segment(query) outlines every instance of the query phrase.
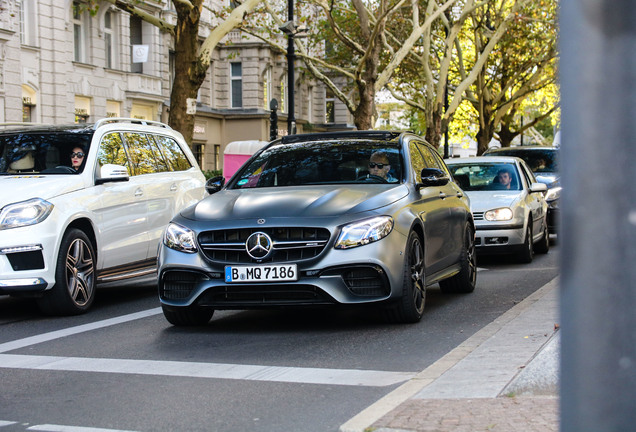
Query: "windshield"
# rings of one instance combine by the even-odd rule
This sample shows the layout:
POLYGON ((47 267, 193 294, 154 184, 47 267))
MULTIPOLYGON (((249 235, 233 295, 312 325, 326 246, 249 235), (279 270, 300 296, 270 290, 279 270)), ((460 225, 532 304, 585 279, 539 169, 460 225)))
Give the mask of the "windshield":
POLYGON ((82 154, 82 162, 86 160, 86 154, 89 147, 92 135, 85 132, 80 133, 69 131, 57 132, 23 132, 0 135, 0 174, 32 173, 51 174, 67 174, 79 172, 83 169, 84 163, 77 164, 78 154, 82 154), (72 153, 76 160, 77 170, 72 168, 72 153))
POLYGON ((513 149, 500 150, 490 154, 494 156, 514 156, 523 159, 534 173, 554 173, 558 171, 558 163, 557 159, 558 151, 551 149, 541 149, 525 150, 517 148, 513 149))
POLYGON ((346 184, 367 182, 376 183, 398 183, 402 177, 402 161, 397 144, 383 141, 371 140, 328 141, 273 145, 248 162, 236 175, 228 186, 231 189, 291 186, 321 184, 346 184))
POLYGON ((518 172, 515 165, 511 163, 473 163, 469 164, 453 164, 448 166, 455 180, 463 190, 468 191, 514 190, 521 190, 521 184, 518 172))

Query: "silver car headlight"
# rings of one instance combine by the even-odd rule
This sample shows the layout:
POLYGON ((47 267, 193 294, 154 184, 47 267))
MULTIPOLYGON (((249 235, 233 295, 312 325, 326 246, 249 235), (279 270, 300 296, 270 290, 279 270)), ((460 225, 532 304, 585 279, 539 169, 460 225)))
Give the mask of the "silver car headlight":
POLYGON ((335 245, 335 249, 346 249, 364 245, 377 241, 385 237, 391 232, 394 225, 393 219, 389 216, 381 216, 349 224, 343 227, 335 245))
POLYGON ((506 207, 506 208, 493 209, 488 211, 484 213, 484 218, 489 221, 507 221, 513 219, 513 212, 511 209, 506 207))
POLYGON ((194 233, 193 231, 180 225, 174 223, 170 223, 165 230, 163 241, 164 245, 175 250, 187 253, 196 253, 197 250, 194 233))
POLYGON ((25 201, 11 204, 4 207, 0 212, 0 230, 15 228, 37 224, 45 220, 51 212, 54 206, 49 202, 40 198, 36 198, 25 201))

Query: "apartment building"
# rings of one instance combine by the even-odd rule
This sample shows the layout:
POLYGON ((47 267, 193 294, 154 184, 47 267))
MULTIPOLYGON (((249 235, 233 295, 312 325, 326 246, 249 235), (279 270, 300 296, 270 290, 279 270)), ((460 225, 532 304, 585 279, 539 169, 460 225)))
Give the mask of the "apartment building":
MULTIPOLYGON (((130 117, 142 119, 167 121, 173 65, 172 37, 154 26, 103 2, 95 15, 77 8, 78 0, 0 0, 0 122, 29 122, 55 124, 75 122, 92 122, 105 117, 130 117)), ((234 31, 227 36, 227 42, 219 45, 213 54, 212 64, 198 95, 192 146, 203 170, 222 169, 223 150, 229 142, 244 140, 270 140, 270 100, 275 97, 279 103, 278 118, 279 136, 287 133, 287 109, 290 91, 287 87, 287 62, 285 56, 274 52, 264 43, 234 31)), ((352 119, 344 105, 327 92, 324 85, 304 72, 297 62, 294 87, 295 115, 298 132, 347 129, 352 127, 352 119)), ((169 0, 149 0, 141 4, 145 11, 172 23, 176 22, 176 15, 169 0)), ((210 27, 201 26, 201 38, 206 37, 210 27)), ((212 22, 213 16, 206 10, 203 21, 212 22)), ((218 6, 220 0, 209 0, 209 6, 218 6)))

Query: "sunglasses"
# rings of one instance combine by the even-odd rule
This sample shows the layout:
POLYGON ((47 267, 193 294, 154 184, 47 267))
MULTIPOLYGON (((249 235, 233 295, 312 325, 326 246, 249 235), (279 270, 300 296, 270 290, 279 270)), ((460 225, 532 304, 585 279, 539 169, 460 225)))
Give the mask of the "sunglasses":
POLYGON ((390 165, 386 163, 377 163, 371 162, 368 164, 369 168, 376 168, 383 169, 384 167, 390 165))
POLYGON ((86 155, 82 152, 74 152, 70 154, 71 158, 82 158, 86 155))

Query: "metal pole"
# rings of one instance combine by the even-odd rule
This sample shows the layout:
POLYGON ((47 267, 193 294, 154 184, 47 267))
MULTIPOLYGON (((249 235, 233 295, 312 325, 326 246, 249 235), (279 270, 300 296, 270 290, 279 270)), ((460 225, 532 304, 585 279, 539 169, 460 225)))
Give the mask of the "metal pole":
POLYGON ((636 49, 636 10, 632 0, 562 0, 561 5, 560 40, 561 62, 562 126, 561 162, 563 191, 561 227, 558 236, 562 236, 561 295, 561 427, 562 432, 633 431, 636 424, 636 249, 636 184, 634 180, 636 161, 636 49))
MULTIPOLYGON (((288 134, 296 134, 295 106, 294 87, 294 63, 295 59, 294 36, 294 30, 288 34, 287 60, 288 66, 288 122, 288 134)), ((294 7, 293 0, 288 0, 288 21, 293 22, 294 20, 294 7)))

